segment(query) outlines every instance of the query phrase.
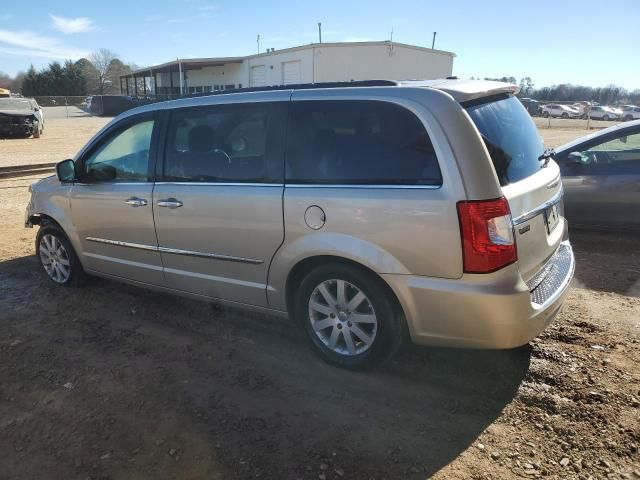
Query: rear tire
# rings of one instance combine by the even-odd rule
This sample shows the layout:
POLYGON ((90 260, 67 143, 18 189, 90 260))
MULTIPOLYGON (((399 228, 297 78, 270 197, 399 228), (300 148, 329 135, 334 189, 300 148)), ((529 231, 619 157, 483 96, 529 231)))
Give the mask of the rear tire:
POLYGON ((626 120, 624 121, 630 121, 634 118, 633 117, 632 115, 626 115, 624 119, 626 120))
POLYGON ((605 114, 602 118, 602 120, 607 121, 609 121, 609 116, 605 114))
POLYGON ((64 232, 56 224, 45 224, 39 230, 36 239, 36 253, 45 273, 50 280, 59 285, 70 287, 79 287, 86 281, 86 275, 70 242, 64 232))
POLYGON ((295 295, 294 304, 294 316, 300 321, 315 352, 324 360, 339 367, 351 369, 367 369, 380 364, 392 357, 402 343, 404 336, 404 321, 395 300, 381 280, 366 272, 353 266, 337 263, 318 267, 307 274, 303 279, 295 295))

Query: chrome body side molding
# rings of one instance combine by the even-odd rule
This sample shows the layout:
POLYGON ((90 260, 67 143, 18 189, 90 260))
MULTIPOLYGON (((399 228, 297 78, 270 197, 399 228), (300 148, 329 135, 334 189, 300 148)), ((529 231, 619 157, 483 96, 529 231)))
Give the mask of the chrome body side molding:
POLYGON ((125 247, 171 254, 181 255, 205 258, 258 265, 263 263, 263 260, 240 257, 228 255, 193 251, 177 249, 159 246, 149 245, 105 239, 93 237, 86 237, 85 240, 98 243, 125 247))

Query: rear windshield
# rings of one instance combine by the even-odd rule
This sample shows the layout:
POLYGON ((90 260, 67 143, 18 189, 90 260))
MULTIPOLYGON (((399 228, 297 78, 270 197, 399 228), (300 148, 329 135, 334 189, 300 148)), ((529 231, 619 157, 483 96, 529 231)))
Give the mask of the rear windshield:
POLYGON ((536 127, 529 114, 516 97, 508 97, 495 101, 469 106, 466 109, 482 136, 490 154, 501 185, 506 185, 526 178, 540 170, 544 163, 539 160, 540 155, 544 152, 544 145, 536 127))

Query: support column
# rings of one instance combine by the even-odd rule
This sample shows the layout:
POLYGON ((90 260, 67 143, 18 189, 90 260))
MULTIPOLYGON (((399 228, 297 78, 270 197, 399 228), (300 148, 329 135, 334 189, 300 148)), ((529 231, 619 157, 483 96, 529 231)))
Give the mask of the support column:
POLYGON ((172 66, 170 64, 169 69, 170 87, 170 93, 169 91, 170 97, 171 98, 173 98, 174 91, 173 72, 172 66))

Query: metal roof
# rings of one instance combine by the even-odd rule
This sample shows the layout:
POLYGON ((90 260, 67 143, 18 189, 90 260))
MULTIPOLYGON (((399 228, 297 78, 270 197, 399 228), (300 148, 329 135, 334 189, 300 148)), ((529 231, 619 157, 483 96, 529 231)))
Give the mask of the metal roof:
POLYGON ((184 69, 189 69, 200 68, 208 66, 220 66, 233 63, 241 63, 246 59, 260 58, 278 54, 309 49, 320 48, 352 47, 367 46, 386 46, 413 49, 429 53, 448 56, 453 58, 457 55, 451 52, 385 40, 386 41, 351 42, 314 43, 271 51, 267 51, 257 54, 244 56, 180 59, 156 65, 138 69, 127 74, 119 76, 121 78, 130 77, 138 74, 165 71, 168 71, 170 67, 177 70, 179 65, 184 69))
POLYGON ((161 64, 143 68, 140 68, 122 76, 121 74, 120 78, 128 77, 140 73, 168 71, 170 67, 177 71, 180 64, 184 70, 184 68, 195 69, 210 66, 221 66, 227 64, 242 63, 246 57, 213 57, 209 58, 201 58, 179 59, 161 64))

